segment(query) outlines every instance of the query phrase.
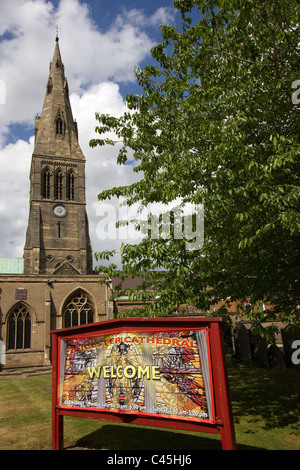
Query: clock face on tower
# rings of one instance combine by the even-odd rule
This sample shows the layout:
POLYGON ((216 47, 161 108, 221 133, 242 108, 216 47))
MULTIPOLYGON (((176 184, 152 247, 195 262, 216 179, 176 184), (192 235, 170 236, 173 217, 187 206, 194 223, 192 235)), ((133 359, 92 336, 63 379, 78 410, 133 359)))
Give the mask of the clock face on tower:
POLYGON ((55 215, 59 217, 62 217, 66 215, 66 211, 65 207, 61 205, 56 205, 58 206, 55 206, 53 210, 55 215))

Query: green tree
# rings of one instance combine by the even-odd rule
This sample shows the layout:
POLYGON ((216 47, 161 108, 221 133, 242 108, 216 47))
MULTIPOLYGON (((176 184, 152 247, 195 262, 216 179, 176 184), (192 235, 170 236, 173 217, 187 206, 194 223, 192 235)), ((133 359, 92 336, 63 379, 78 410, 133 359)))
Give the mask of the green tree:
MULTIPOLYGON (((128 112, 119 118, 97 114, 99 139, 91 140, 90 146, 122 143, 117 162, 124 165, 132 154, 135 161, 133 171, 141 173, 140 181, 129 186, 110 188, 99 195, 100 200, 123 195, 129 205, 138 202, 144 207, 153 202, 170 203, 179 197, 182 208, 187 202, 204 207, 204 243, 200 250, 188 250, 185 239, 145 237, 139 245, 123 244, 122 249, 122 270, 117 272, 112 264, 107 273, 136 277, 142 272, 145 278, 138 291, 129 294, 136 299, 146 302, 143 314, 153 316, 179 311, 182 305, 191 304, 206 311, 221 299, 239 301, 241 310, 258 328, 266 316, 299 323, 299 248, 300 244, 299 195, 299 114, 300 110, 299 1, 293 0, 175 0, 174 5, 181 13, 181 28, 161 25, 162 41, 150 51, 156 63, 136 70, 136 78, 143 91, 141 95, 127 95, 128 112), (258 307, 262 303, 273 305, 272 314, 258 307), (116 133, 114 141, 104 138, 107 131, 116 133)), ((108 253, 97 253, 97 259, 107 257, 108 253)))

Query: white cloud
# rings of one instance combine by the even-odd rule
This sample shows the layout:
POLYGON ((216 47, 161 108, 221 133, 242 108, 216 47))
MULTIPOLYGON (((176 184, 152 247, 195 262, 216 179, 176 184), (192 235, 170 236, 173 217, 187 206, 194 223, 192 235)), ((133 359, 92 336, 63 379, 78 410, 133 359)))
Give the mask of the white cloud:
POLYGON ((60 35, 62 44, 64 61, 68 64, 68 69, 70 88, 76 91, 86 83, 96 83, 100 81, 110 79, 118 81, 130 81, 134 79, 133 69, 149 52, 153 43, 147 35, 138 27, 125 20, 121 20, 119 15, 108 30, 103 33, 99 30, 89 15, 89 10, 85 4, 81 4, 78 0, 61 0, 56 19, 61 26, 60 35))
POLYGON ((133 69, 149 52, 153 42, 143 30, 118 16, 107 31, 101 32, 91 18, 87 5, 76 0, 61 0, 57 9, 49 2, 42 0, 1 0, 0 34, 9 33, 13 35, 0 43, 0 79, 6 89, 6 105, 0 105, 0 134, 7 136, 9 123, 33 123, 33 117, 40 111, 48 74, 48 68, 54 49, 55 23, 61 24, 60 33, 60 45, 70 91, 83 93, 86 86, 108 80, 123 82, 134 80, 133 69))
POLYGON ((0 255, 8 257, 21 257, 23 253, 29 208, 29 178, 30 164, 33 147, 33 138, 28 142, 20 140, 14 144, 10 144, 0 150, 0 160, 1 164, 0 181, 0 221, 1 219, 0 230, 1 247, 0 255))
POLYGON ((0 79, 5 83, 6 95, 5 105, 0 106, 0 129, 2 135, 9 130, 8 126, 13 123, 26 123, 33 120, 35 114, 39 108, 45 85, 48 69, 50 51, 53 46, 47 36, 51 27, 51 5, 41 1, 1 0, 1 7, 0 32, 12 34, 12 38, 4 40, 0 43, 0 79))
MULTIPOLYGON (((129 166, 118 166, 116 162, 119 145, 112 147, 97 147, 93 149, 88 146, 91 138, 97 136, 94 131, 97 124, 94 113, 98 111, 116 116, 121 115, 125 109, 125 105, 117 84, 110 82, 104 82, 89 88, 82 96, 77 93, 71 94, 70 99, 74 117, 77 121, 78 125, 80 145, 86 158, 86 187, 87 209, 89 218, 90 234, 93 250, 98 251, 105 249, 118 249, 120 244, 118 240, 109 240, 105 242, 105 248, 102 240, 97 237, 97 225, 100 221, 98 194, 105 189, 124 184, 129 184, 136 181, 137 177, 129 166)), ((19 257, 23 255, 29 208, 29 180, 30 166, 35 138, 31 137, 28 143, 22 140, 9 144, 0 150, 0 159, 2 170, 0 174, 0 235, 1 241, 0 256, 19 257)))
POLYGON ((153 26, 172 18, 171 9, 161 7, 151 17, 138 10, 124 11, 117 15, 106 31, 102 31, 91 17, 89 7, 81 0, 60 0, 56 10, 52 1, 40 0, 1 0, 0 33, 5 39, 0 42, 0 82, 5 84, 5 102, 0 102, 0 161, 1 165, 0 182, 0 256, 22 256, 28 218, 29 202, 29 176, 31 159, 33 148, 33 136, 27 141, 19 139, 14 143, 9 143, 11 126, 16 123, 29 127, 34 133, 34 116, 41 112, 49 70, 49 63, 52 59, 55 42, 55 23, 60 23, 60 47, 71 94, 70 98, 74 117, 78 122, 80 144, 86 157, 86 169, 87 207, 90 224, 90 232, 94 251, 113 247, 109 242, 104 245, 96 236, 96 229, 99 218, 97 214, 98 201, 97 196, 100 191, 115 186, 132 183, 137 177, 130 166, 116 166, 118 146, 110 148, 106 147, 89 148, 89 141, 93 135, 96 124, 95 111, 116 115, 120 115, 125 109, 124 101, 115 82, 126 82, 134 79, 133 68, 147 56, 153 43, 146 31, 149 26, 153 26))
POLYGON ((154 26, 158 25, 171 23, 174 22, 175 17, 175 13, 173 8, 161 7, 152 15, 151 20, 151 24, 154 26))
MULTIPOLYGON (((117 165, 117 156, 120 145, 91 148, 89 146, 90 139, 94 137, 100 137, 93 131, 98 123, 95 118, 95 112, 97 111, 115 116, 119 116, 126 110, 125 105, 117 84, 110 82, 103 82, 90 88, 81 96, 78 94, 71 94, 70 99, 74 118, 78 121, 79 140, 82 150, 86 158, 86 188, 87 208, 89 220, 91 242, 94 252, 100 251, 104 249, 118 249, 120 245, 119 240, 106 240, 104 245, 103 240, 99 239, 97 235, 97 226, 101 221, 99 207, 102 203, 98 201, 97 197, 100 192, 115 186, 120 186, 124 184, 130 184, 138 179, 138 175, 133 172, 130 166, 117 165)), ((108 201, 107 204, 112 204, 116 207, 117 201, 108 201)), ((113 134, 109 137, 113 138, 113 134)))
POLYGON ((154 26, 156 27, 162 24, 166 24, 174 21, 175 15, 174 9, 169 7, 159 7, 151 16, 147 16, 142 10, 136 9, 132 9, 128 11, 123 10, 122 15, 118 15, 117 20, 115 20, 121 24, 128 22, 135 25, 139 25, 141 27, 154 26))

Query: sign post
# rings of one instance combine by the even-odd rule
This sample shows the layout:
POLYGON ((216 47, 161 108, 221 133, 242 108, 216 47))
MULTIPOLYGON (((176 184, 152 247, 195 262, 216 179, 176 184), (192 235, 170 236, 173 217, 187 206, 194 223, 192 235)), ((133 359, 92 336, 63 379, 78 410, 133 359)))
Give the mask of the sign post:
POLYGON ((70 416, 167 428, 220 434, 223 450, 236 450, 235 436, 226 363, 221 318, 177 318, 134 318, 118 319, 52 331, 52 449, 57 450, 63 449, 63 416, 70 416))

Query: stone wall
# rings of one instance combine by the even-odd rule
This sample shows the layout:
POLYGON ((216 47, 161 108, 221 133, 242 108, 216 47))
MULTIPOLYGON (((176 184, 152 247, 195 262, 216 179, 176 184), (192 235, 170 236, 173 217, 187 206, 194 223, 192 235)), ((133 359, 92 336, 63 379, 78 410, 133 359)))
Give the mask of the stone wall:
POLYGON ((83 290, 87 295, 94 311, 94 322, 99 322, 113 318, 113 306, 109 300, 111 291, 108 285, 99 283, 101 275, 77 276, 68 277, 62 276, 52 276, 0 275, 0 338, 6 349, 4 368, 22 367, 48 365, 51 361, 51 344, 50 331, 64 327, 63 318, 63 310, 69 298, 79 289, 83 290), (30 313, 31 321, 31 344, 29 349, 8 349, 8 322, 10 314, 18 305, 24 305, 30 313))

